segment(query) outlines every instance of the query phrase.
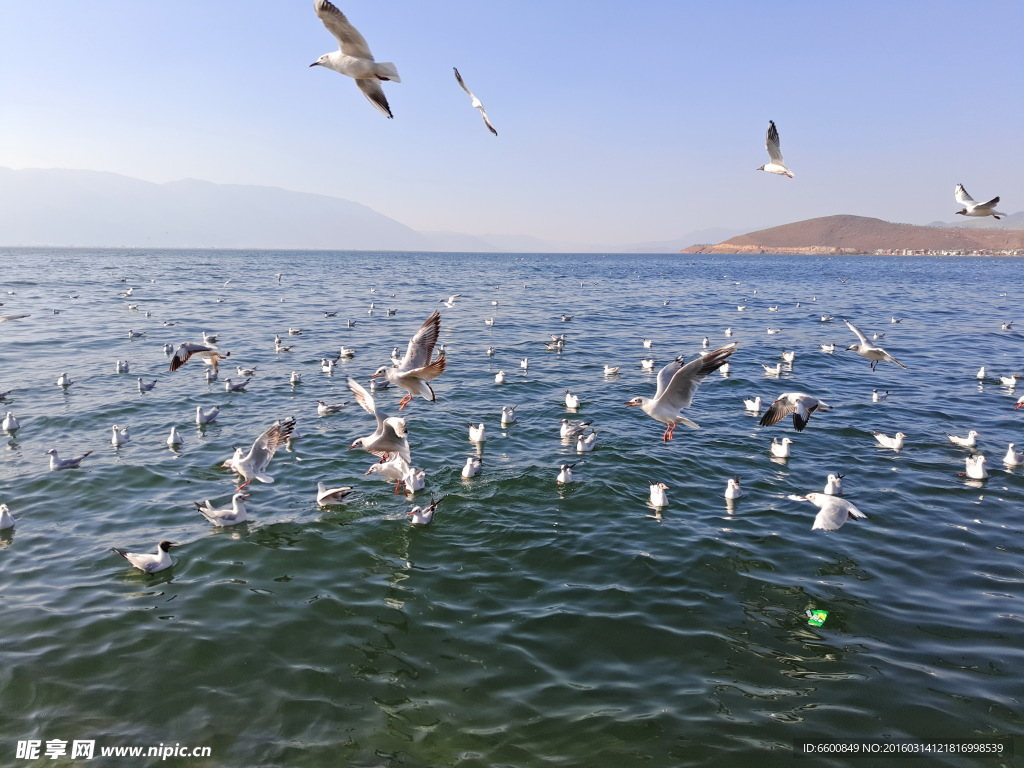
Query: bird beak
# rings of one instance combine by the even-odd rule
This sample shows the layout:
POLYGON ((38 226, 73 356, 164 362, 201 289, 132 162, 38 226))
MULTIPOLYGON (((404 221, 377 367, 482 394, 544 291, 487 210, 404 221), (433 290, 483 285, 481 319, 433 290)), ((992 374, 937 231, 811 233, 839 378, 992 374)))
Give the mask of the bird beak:
POLYGON ((319 62, 313 62, 313 63, 308 66, 310 67, 316 66, 320 65, 319 62))
POLYGON ((637 404, 632 401, 626 401, 625 403, 626 407, 631 407, 637 404))

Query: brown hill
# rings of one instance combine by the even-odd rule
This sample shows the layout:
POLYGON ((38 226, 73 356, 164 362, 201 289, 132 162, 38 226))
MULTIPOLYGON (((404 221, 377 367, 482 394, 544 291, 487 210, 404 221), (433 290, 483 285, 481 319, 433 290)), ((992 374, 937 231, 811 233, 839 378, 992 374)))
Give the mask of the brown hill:
POLYGON ((872 254, 878 251, 905 251, 960 252, 1024 250, 1024 230, 987 230, 931 227, 892 223, 873 218, 848 215, 836 215, 807 220, 761 230, 732 238, 716 245, 695 245, 685 249, 682 253, 743 253, 872 254))

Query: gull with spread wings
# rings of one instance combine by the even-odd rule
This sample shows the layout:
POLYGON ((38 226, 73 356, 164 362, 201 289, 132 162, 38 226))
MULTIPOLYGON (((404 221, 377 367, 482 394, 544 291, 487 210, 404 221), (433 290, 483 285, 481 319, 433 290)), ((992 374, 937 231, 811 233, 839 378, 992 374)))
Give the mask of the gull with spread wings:
POLYGON ((478 109, 486 126, 493 135, 497 136, 498 132, 491 123, 489 119, 482 103, 466 85, 457 68, 453 68, 455 77, 461 87, 470 97, 472 101, 472 107, 478 109))
POLYGON ((852 345, 847 348, 848 351, 854 351, 861 356, 870 361, 870 367, 874 371, 878 363, 884 361, 890 361, 904 369, 907 367, 893 357, 882 348, 874 345, 868 341, 867 337, 848 320, 844 320, 849 329, 858 337, 859 343, 852 345))
POLYGON ((407 436, 405 420, 399 417, 390 417, 378 409, 371 394, 353 379, 349 378, 348 385, 360 406, 375 417, 377 424, 375 432, 368 436, 356 439, 348 449, 360 448, 383 459, 397 453, 407 464, 411 465, 411 456, 407 436))
POLYGON ((274 478, 266 474, 267 466, 278 448, 286 444, 291 437, 295 426, 295 418, 289 418, 283 421, 276 421, 255 440, 248 453, 243 453, 242 448, 236 448, 233 456, 223 463, 223 467, 230 469, 243 477, 247 483, 255 479, 265 483, 274 483, 274 478))
POLYGON ((394 117, 381 86, 381 81, 401 82, 395 65, 390 62, 376 62, 365 39, 348 20, 345 15, 328 0, 314 0, 315 12, 329 32, 338 40, 339 50, 323 54, 311 66, 321 66, 353 78, 361 91, 378 110, 389 118, 394 117))
POLYGON ((657 389, 654 398, 636 397, 626 402, 626 407, 639 406, 647 415, 667 425, 662 441, 671 440, 677 424, 682 423, 697 430, 698 425, 681 414, 681 410, 689 406, 700 383, 708 375, 727 363, 728 359, 736 350, 736 344, 732 343, 684 364, 681 355, 661 369, 657 377, 657 389))
POLYGON ((439 336, 441 315, 439 311, 434 311, 409 341, 404 357, 394 366, 382 366, 372 375, 371 380, 384 375, 390 383, 406 391, 399 405, 399 412, 418 395, 432 402, 436 402, 436 396, 428 382, 438 377, 444 372, 446 365, 446 358, 443 352, 431 363, 431 357, 439 336))

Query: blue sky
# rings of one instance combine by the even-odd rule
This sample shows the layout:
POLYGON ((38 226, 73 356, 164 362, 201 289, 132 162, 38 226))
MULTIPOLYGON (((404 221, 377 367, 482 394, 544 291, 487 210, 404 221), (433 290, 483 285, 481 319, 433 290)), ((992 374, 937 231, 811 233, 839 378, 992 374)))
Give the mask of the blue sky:
POLYGON ((349 78, 308 65, 336 45, 306 0, 177 0, 161 2, 130 0, 0 0, 0 166, 77 168, 108 171, 157 182, 193 177, 217 182, 276 186, 355 200, 419 230, 514 234, 607 245, 666 240, 703 227, 755 228, 841 212, 912 223, 954 220, 953 186, 961 181, 978 200, 1000 194, 1005 212, 1024 211, 1024 45, 1024 2, 732 2, 557 0, 499 3, 480 0, 340 0, 336 3, 365 37, 378 60, 395 62, 403 82, 383 84, 396 119, 390 121, 373 109, 349 78), (764 136, 769 118, 775 120, 793 180, 755 172, 766 160, 764 136), (492 137, 451 75, 455 65, 483 102, 500 135, 492 137))

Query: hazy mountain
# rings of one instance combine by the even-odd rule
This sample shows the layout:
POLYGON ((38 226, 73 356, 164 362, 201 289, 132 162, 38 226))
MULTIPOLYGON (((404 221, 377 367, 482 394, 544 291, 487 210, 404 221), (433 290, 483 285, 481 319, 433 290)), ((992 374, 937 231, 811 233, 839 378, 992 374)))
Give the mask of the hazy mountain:
POLYGON ((193 179, 157 184, 107 172, 61 169, 0 169, 0 246, 180 247, 353 250, 394 250, 545 253, 629 253, 674 252, 694 242, 713 243, 749 230, 745 228, 717 228, 692 231, 673 240, 606 246, 590 243, 547 240, 526 235, 508 234, 473 235, 455 232, 420 232, 358 203, 339 198, 261 186, 224 185, 193 179))
POLYGON ((269 187, 222 185, 191 179, 160 185, 110 173, 61 169, 39 169, 13 170, 0 167, 0 245, 100 246, 419 250, 429 247, 427 239, 416 231, 365 206, 342 199, 269 187))

